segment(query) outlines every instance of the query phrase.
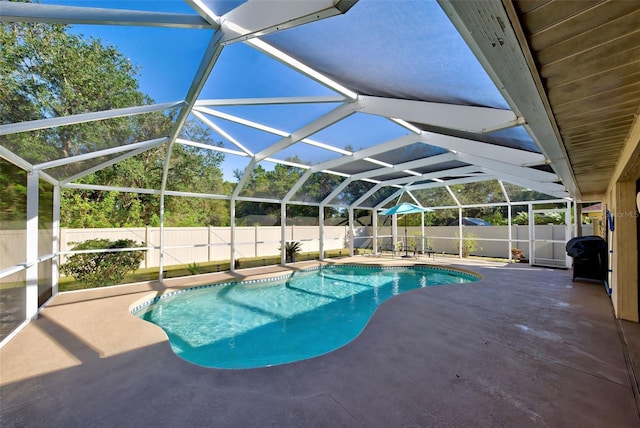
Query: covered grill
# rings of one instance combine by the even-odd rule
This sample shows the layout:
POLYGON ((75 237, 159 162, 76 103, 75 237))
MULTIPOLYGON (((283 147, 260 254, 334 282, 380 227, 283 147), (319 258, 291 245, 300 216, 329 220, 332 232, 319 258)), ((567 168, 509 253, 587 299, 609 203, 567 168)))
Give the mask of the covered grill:
POLYGON ((577 277, 605 281, 607 277, 608 262, 607 253, 607 245, 605 240, 598 236, 585 236, 573 238, 566 243, 566 253, 573 258, 573 280, 577 277))

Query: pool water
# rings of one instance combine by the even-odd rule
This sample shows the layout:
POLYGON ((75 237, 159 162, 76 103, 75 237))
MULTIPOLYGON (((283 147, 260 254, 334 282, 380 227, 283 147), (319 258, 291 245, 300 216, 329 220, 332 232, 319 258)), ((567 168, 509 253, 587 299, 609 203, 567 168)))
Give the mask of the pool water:
POLYGON ((286 278, 231 283, 193 288, 158 298, 133 310, 136 316, 160 326, 167 333, 172 348, 177 355, 192 363, 213 368, 255 368, 294 362, 330 352, 346 344, 359 335, 378 306, 387 299, 411 289, 446 284, 458 284, 478 280, 476 276, 448 269, 419 266, 396 268, 361 266, 329 266, 298 272, 286 278))

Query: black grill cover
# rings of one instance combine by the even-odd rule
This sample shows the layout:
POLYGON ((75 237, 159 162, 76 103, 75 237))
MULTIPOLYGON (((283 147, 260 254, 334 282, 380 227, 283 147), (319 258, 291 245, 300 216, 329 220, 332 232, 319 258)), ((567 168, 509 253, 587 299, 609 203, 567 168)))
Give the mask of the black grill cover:
POLYGON ((568 241, 566 245, 566 251, 568 255, 574 258, 591 258, 607 251, 606 241, 602 238, 598 236, 584 236, 582 237, 575 237, 568 241))

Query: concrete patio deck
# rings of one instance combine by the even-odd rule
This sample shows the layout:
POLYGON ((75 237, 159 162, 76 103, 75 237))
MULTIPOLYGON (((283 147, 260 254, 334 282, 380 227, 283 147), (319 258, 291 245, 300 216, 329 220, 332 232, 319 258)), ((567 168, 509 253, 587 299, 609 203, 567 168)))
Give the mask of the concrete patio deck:
MULTIPOLYGON (((131 306, 165 290, 158 284, 143 284, 61 294, 0 351, 0 427, 129 427, 150 426, 173 427, 499 427, 640 427, 634 390, 637 385, 631 360, 640 362, 640 324, 615 321, 609 299, 601 283, 571 280, 571 272, 512 264, 477 262, 438 258, 434 261, 482 273, 484 280, 462 286, 444 286, 416 289, 386 301, 375 313, 362 334, 347 345, 329 354, 292 364, 249 370, 218 370, 199 367, 182 360, 173 353, 162 330, 128 314, 131 306)), ((407 261, 357 257, 339 262, 403 263, 407 261)), ((261 270, 251 270, 251 275, 266 273, 261 270)), ((282 270, 270 267, 267 274, 282 270)))

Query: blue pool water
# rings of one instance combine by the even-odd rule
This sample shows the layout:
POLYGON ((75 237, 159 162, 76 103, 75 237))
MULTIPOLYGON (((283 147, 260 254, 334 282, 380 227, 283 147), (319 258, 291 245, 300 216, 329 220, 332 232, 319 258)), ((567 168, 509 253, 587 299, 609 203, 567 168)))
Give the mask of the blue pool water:
POLYGON ((461 284, 479 279, 472 275, 444 268, 418 267, 386 268, 365 266, 329 266, 298 272, 286 278, 231 283, 193 288, 160 298, 136 308, 132 312, 140 318, 158 325, 165 331, 175 353, 186 360, 199 365, 216 368, 249 368, 269 366, 303 360, 335 350, 354 339, 363 329, 377 307, 384 301, 400 293, 416 288, 446 284, 461 284))

